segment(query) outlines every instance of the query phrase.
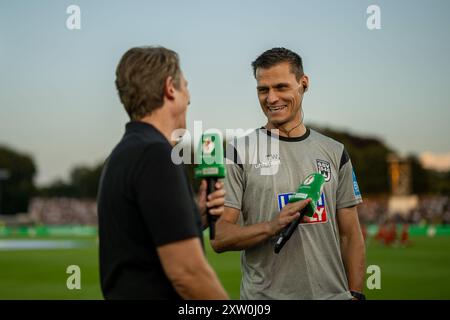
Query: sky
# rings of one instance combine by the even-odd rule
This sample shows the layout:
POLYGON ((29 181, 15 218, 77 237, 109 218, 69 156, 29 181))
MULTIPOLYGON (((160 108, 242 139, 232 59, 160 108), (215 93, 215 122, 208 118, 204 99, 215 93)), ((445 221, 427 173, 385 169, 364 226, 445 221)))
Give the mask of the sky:
POLYGON ((401 154, 426 155, 428 159, 450 162, 450 92, 449 88, 450 62, 450 0, 417 1, 346 0, 340 1, 242 1, 179 1, 43 0, 37 1, 15 0, 0 0, 0 144, 31 155, 37 166, 37 184, 46 184, 58 178, 66 179, 74 165, 94 165, 104 160, 122 135, 128 118, 118 98, 114 84, 116 67, 121 55, 133 46, 161 45, 179 52, 182 69, 189 83, 191 98, 187 120, 188 129, 192 130, 194 121, 203 121, 203 129, 254 128, 266 124, 256 96, 256 85, 250 64, 262 52, 273 47, 284 46, 302 55, 305 73, 310 77, 310 87, 303 101, 305 123, 345 130, 358 135, 376 137, 401 154), (81 29, 69 30, 65 24, 70 15, 66 11, 70 5, 80 6, 81 29), (369 4, 380 7, 381 29, 370 30, 367 26, 369 4))

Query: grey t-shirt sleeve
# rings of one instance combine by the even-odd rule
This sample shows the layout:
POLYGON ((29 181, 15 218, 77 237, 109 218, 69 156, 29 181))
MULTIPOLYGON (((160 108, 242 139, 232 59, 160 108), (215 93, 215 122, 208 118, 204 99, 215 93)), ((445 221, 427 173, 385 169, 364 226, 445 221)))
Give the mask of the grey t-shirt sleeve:
POLYGON ((362 198, 353 168, 351 161, 345 149, 344 150, 341 159, 339 173, 339 178, 337 191, 336 196, 336 210, 343 208, 354 206, 362 202, 362 198))
POLYGON ((225 206, 234 208, 240 210, 242 209, 242 201, 245 187, 244 184, 244 174, 243 165, 238 153, 234 145, 232 144, 227 144, 226 163, 226 178, 224 184, 226 193, 225 198, 225 206))
POLYGON ((225 188, 226 192, 225 199, 225 206, 230 207, 241 210, 242 206, 242 202, 244 187, 243 171, 242 167, 235 163, 227 164, 227 172, 225 182, 225 188))

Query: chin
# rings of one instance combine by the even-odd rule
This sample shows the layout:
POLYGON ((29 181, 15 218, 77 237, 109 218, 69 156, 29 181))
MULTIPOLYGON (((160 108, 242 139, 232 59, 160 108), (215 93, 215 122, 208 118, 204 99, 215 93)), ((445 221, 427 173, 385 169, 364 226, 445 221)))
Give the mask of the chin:
POLYGON ((288 122, 288 120, 286 119, 281 118, 277 117, 273 118, 268 118, 268 121, 272 124, 278 126, 280 126, 288 122))

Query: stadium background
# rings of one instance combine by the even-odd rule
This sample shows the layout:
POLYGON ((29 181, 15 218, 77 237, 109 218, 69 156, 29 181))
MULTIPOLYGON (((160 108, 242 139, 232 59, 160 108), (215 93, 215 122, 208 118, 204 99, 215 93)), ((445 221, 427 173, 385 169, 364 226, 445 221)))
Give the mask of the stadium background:
MULTIPOLYGON (((100 299, 98 267, 98 251, 96 206, 95 197, 102 164, 92 167, 77 167, 72 170, 71 179, 64 184, 59 182, 44 188, 35 188, 29 178, 20 178, 19 161, 20 156, 11 150, 0 149, 3 159, 14 158, 9 185, 4 185, 4 203, 6 208, 26 200, 14 196, 13 190, 29 183, 33 190, 25 203, 28 212, 0 216, 0 299, 100 299), (81 290, 68 290, 66 286, 66 268, 70 265, 78 265, 81 269, 81 290)), ((450 232, 449 173, 425 169, 413 155, 407 159, 410 167, 410 195, 419 199, 415 207, 401 214, 389 211, 389 201, 393 196, 392 192, 382 192, 393 188, 388 157, 395 152, 376 139, 355 136, 350 134, 312 126, 345 143, 353 160, 365 202, 359 207, 359 214, 367 244, 367 265, 378 265, 381 272, 381 289, 365 290, 370 299, 450 299, 450 232), (372 180, 363 179, 370 176, 372 180)), ((205 231, 206 255, 232 298, 239 299, 240 267, 240 252, 230 252, 219 254, 212 251, 205 231)), ((198 184, 192 177, 192 166, 186 166, 195 189, 198 184)))
MULTIPOLYGON (((359 210, 367 245, 367 265, 378 265, 381 270, 381 289, 365 290, 369 299, 450 299, 450 144, 448 75, 450 70, 450 49, 448 39, 450 3, 446 0, 424 1, 375 1, 381 8, 382 30, 367 30, 367 8, 373 1, 358 0, 309 2, 297 0, 275 1, 230 1, 214 4, 210 1, 138 1, 122 2, 77 0, 81 10, 82 30, 67 30, 66 25, 68 1, 1 1, 0 8, 0 299, 101 299, 98 270, 96 192, 103 161, 121 135, 126 118, 114 90, 114 69, 121 54, 133 45, 162 44, 177 51, 190 82, 192 104, 188 113, 188 128, 192 128, 193 120, 204 119, 204 128, 246 128, 261 126, 264 120, 258 105, 249 63, 257 54, 272 46, 282 45, 303 54, 306 72, 311 76, 311 87, 304 102, 306 124, 344 143, 351 157, 364 201, 359 210), (78 265, 81 269, 81 290, 67 290, 68 265, 78 265)), ((239 252, 213 253, 205 235, 207 256, 232 298, 239 298, 239 252)), ((186 169, 192 178, 192 166, 186 169)))

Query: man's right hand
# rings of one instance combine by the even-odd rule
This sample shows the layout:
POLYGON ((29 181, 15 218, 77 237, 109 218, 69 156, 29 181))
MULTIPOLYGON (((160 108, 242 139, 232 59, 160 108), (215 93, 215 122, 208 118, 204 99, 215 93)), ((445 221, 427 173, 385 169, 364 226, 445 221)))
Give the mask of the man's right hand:
POLYGON ((214 250, 218 253, 231 250, 237 251, 250 248, 272 237, 280 232, 285 227, 294 220, 300 216, 300 212, 312 199, 309 199, 288 204, 280 211, 276 218, 271 221, 266 221, 246 226, 242 226, 238 225, 238 220, 240 213, 239 209, 229 207, 225 207, 224 213, 218 221, 216 225, 216 239, 212 240, 211 244, 214 250))
POLYGON ((300 216, 300 211, 307 206, 306 205, 312 201, 309 197, 308 199, 291 203, 289 203, 283 207, 278 216, 273 219, 274 220, 269 221, 270 231, 271 235, 276 235, 289 224, 300 216))

